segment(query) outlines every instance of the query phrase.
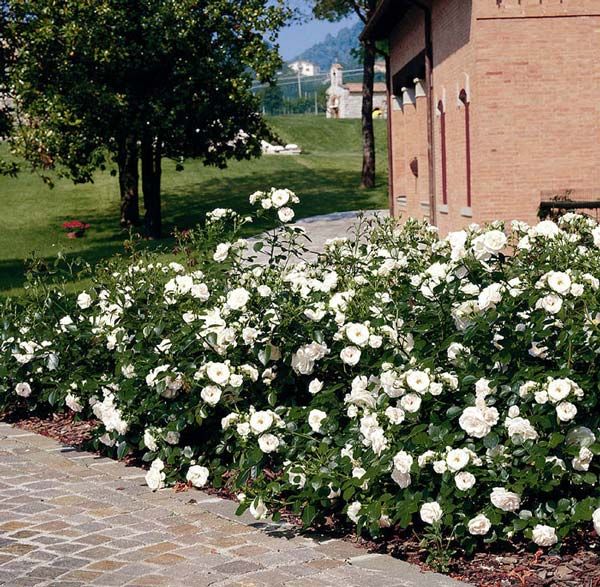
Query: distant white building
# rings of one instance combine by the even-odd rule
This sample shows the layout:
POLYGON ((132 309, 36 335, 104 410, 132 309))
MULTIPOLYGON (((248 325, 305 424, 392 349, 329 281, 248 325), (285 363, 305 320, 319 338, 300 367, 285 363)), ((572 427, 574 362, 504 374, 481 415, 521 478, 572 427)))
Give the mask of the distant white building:
POLYGON ((313 76, 317 75, 320 71, 319 66, 309 61, 303 60, 297 60, 288 64, 288 67, 298 74, 302 76, 313 76))
MULTIPOLYGON (((341 65, 336 63, 331 66, 330 73, 331 84, 327 91, 327 118, 361 118, 362 108, 362 97, 363 83, 343 83, 343 69, 341 65)), ((380 116, 387 117, 387 93, 385 83, 381 82, 374 83, 373 98, 373 114, 376 118, 380 116)))

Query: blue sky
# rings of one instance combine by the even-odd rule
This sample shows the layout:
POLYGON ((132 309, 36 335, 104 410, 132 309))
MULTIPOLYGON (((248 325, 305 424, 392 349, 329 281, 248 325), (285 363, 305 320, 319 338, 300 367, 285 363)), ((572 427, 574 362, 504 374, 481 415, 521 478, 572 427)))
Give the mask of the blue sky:
MULTIPOLYGON (((332 23, 325 21, 319 21, 313 18, 303 24, 294 24, 282 30, 279 38, 280 48, 280 52, 284 60, 288 60, 293 58, 316 43, 324 40, 328 33, 334 34, 341 29, 345 27, 350 26, 356 22, 356 17, 345 19, 339 22, 332 23)), ((294 0, 289 3, 295 7, 300 9, 305 14, 310 15, 310 2, 299 0, 294 0)))

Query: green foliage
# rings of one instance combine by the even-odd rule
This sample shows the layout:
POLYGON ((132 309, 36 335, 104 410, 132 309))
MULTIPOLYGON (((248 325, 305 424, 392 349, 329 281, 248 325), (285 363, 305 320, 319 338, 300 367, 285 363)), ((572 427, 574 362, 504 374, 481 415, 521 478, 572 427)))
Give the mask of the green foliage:
POLYGON ((92 282, 75 297, 50 279, 60 268, 35 265, 25 297, 4 303, 0 312, 0 406, 49 412, 64 408, 97 420, 96 446, 117 457, 138 451, 151 466, 146 479, 152 490, 185 479, 199 488, 208 481, 228 487, 257 518, 291 512, 309 526, 331 517, 378 538, 390 528, 411 528, 425 539, 432 565, 445 570, 456 548, 471 553, 487 542, 525 538, 538 546, 553 547, 578 528, 600 528, 600 496, 596 485, 600 471, 600 370, 600 226, 591 218, 570 214, 553 223, 475 226, 440 239, 435 229, 412 219, 399 228, 393 220, 360 220, 354 234, 331 242, 315 262, 294 264, 311 246, 302 231, 290 224, 298 199, 290 190, 272 188, 249 196, 258 212, 249 217, 221 208, 209 213, 205 225, 179 235, 178 253, 170 262, 130 245, 129 258, 117 258, 95 268, 82 268, 92 282), (279 226, 256 247, 239 238, 250 221, 266 217, 279 226))

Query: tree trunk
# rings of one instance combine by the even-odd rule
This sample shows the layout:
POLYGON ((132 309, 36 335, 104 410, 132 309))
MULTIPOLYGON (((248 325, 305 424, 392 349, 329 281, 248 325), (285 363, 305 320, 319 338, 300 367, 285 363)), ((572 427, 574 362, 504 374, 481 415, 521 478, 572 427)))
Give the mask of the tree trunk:
POLYGON ((154 239, 161 238, 162 227, 161 210, 161 159, 162 153, 159 139, 146 134, 142 140, 141 154, 142 166, 142 184, 145 212, 145 228, 147 237, 154 239))
POLYGON ((373 122, 373 98, 374 76, 376 49, 375 42, 370 40, 363 41, 364 51, 363 78, 362 113, 363 159, 361 182, 361 188, 373 188, 375 185, 375 144, 373 122))
POLYGON ((134 136, 129 136, 121 141, 119 145, 119 151, 117 157, 119 176, 120 198, 120 223, 122 227, 136 226, 140 223, 139 212, 139 188, 138 153, 137 142, 134 136))

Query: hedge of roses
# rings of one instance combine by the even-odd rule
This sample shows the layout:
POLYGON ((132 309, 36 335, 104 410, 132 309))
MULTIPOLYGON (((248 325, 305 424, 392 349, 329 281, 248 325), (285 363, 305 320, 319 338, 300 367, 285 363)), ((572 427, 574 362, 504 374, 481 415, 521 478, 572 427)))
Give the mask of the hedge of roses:
POLYGON ((400 229, 391 220, 361 221, 353 236, 332 241, 314 263, 295 258, 310 244, 290 222, 297 197, 286 189, 252 194, 258 212, 279 219, 281 229, 252 244, 237 237, 246 219, 229 210, 214 210, 204 226, 183 235, 174 261, 135 251, 93 271, 93 285, 73 296, 44 278, 34 279, 23 299, 6 302, 2 310, 0 406, 45 411, 66 409, 99 419, 95 443, 119 457, 139 452, 150 465, 146 480, 153 491, 181 480, 197 487, 226 485, 257 518, 292 510, 308 525, 336 514, 375 536, 386 526, 435 530, 452 536, 469 552, 485 541, 522 537, 550 547, 577 528, 600 527, 600 442, 599 377, 600 331, 600 227, 589 218, 568 213, 557 223, 474 226, 441 239, 433 227, 410 220, 400 229))

